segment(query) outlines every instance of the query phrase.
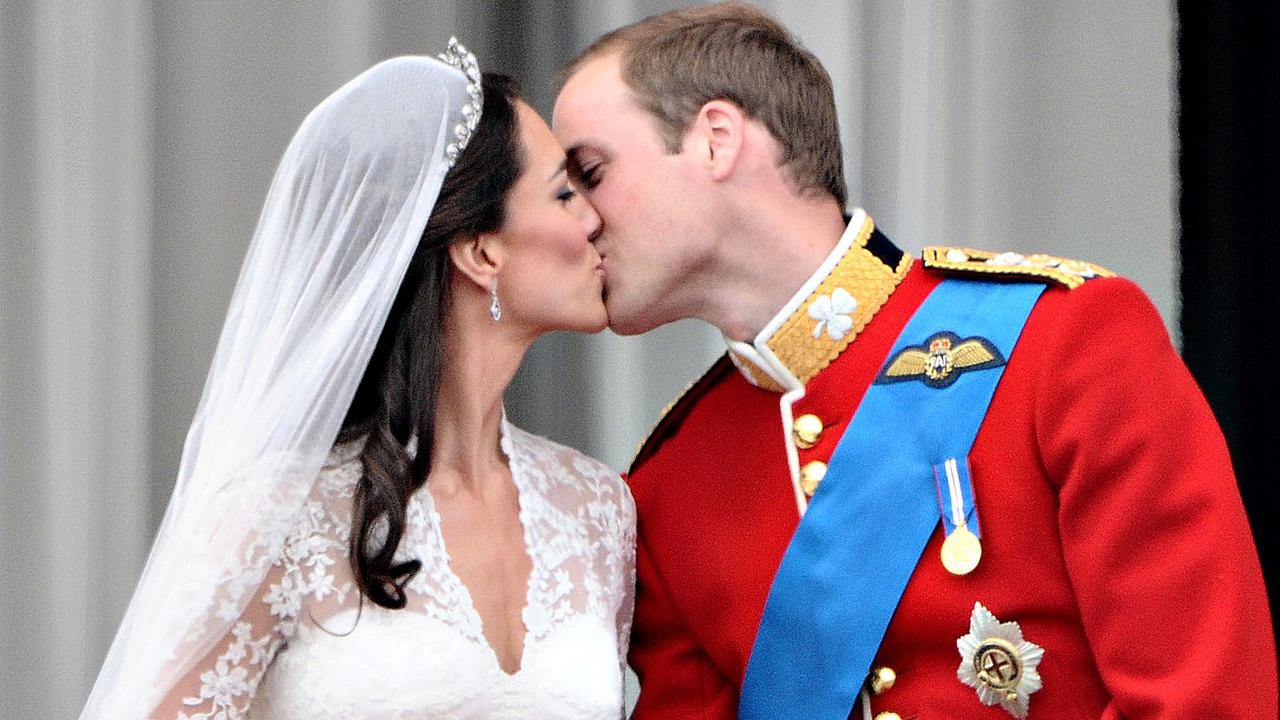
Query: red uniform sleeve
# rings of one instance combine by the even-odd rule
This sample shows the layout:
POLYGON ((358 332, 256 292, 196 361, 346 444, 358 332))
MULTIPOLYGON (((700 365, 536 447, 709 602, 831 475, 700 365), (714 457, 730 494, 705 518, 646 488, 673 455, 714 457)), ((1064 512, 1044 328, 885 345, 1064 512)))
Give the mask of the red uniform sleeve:
POLYGON ((640 692, 631 720, 666 720, 671 718, 732 719, 737 717, 737 691, 705 654, 673 607, 657 570, 646 552, 642 533, 637 544, 636 570, 637 576, 635 611, 629 661, 640 682, 640 692))
POLYGON ((1086 635, 1112 700, 1102 718, 1135 720, 1210 717, 1269 720, 1277 718, 1277 665, 1270 616, 1258 560, 1223 436, 1201 392, 1169 340, 1158 314, 1138 288, 1124 279, 1092 280, 1077 290, 1047 299, 1058 304, 1054 337, 1046 344, 1035 408, 1036 431, 1045 468, 1059 488, 1059 528, 1070 580, 1076 594, 1086 635))

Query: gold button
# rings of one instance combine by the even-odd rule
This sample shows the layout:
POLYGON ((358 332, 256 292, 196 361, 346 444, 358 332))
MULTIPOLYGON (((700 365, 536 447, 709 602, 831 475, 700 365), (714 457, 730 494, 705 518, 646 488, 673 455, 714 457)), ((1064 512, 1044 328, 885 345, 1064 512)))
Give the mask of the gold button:
POLYGON ((827 472, 827 464, 821 461, 812 461, 801 468, 800 473, 800 485, 802 490, 807 496, 812 497, 816 491, 819 484, 827 472))
POLYGON ((873 668, 868 678, 868 685, 870 690, 873 694, 878 695, 892 688, 896 681, 896 673, 892 668, 886 667, 873 668))
POLYGON ((823 422, 814 414, 805 414, 795 419, 793 423, 793 438, 798 448, 805 449, 813 447, 818 441, 824 429, 823 422))
POLYGON ((901 716, 894 712, 881 712, 875 716, 874 720, 902 720, 901 716))

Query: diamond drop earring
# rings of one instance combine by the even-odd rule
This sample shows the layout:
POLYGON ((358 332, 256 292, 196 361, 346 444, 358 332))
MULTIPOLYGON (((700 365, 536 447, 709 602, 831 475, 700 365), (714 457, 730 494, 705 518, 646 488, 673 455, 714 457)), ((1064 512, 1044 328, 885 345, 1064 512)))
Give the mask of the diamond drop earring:
POLYGON ((490 294, 491 298, 491 303, 489 309, 489 313, 494 322, 498 322, 501 318, 502 313, 497 291, 497 280, 495 275, 492 282, 490 294))

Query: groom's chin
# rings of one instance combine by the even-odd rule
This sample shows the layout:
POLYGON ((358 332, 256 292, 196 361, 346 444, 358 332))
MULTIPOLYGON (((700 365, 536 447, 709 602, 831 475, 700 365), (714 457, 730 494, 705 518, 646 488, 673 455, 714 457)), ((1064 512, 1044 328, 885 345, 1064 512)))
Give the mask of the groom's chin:
POLYGON ((608 328, 616 335, 623 336, 635 336, 643 333, 647 330, 641 329, 637 329, 632 326, 616 324, 611 321, 608 328))
POLYGON ((668 322, 659 320, 652 311, 659 309, 651 305, 634 302, 634 300, 644 298, 644 294, 640 293, 640 298, 636 298, 634 293, 630 294, 630 298, 633 302, 627 302, 628 294, 615 287, 611 290, 607 284, 603 295, 607 315, 609 328, 614 334, 622 336, 632 336, 642 334, 668 322))
POLYGON ((619 311, 606 305, 608 312, 608 326, 613 333, 620 336, 635 336, 656 328, 657 324, 650 322, 648 318, 642 315, 630 314, 619 311))

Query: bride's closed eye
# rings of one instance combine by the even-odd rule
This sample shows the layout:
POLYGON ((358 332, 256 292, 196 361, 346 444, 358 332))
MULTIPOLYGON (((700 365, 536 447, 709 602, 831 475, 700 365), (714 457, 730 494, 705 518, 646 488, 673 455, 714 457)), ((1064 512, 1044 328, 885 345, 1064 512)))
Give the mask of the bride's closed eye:
POLYGON ((571 188, 565 187, 556 195, 556 199, 563 204, 566 204, 574 198, 577 194, 577 192, 571 188))

